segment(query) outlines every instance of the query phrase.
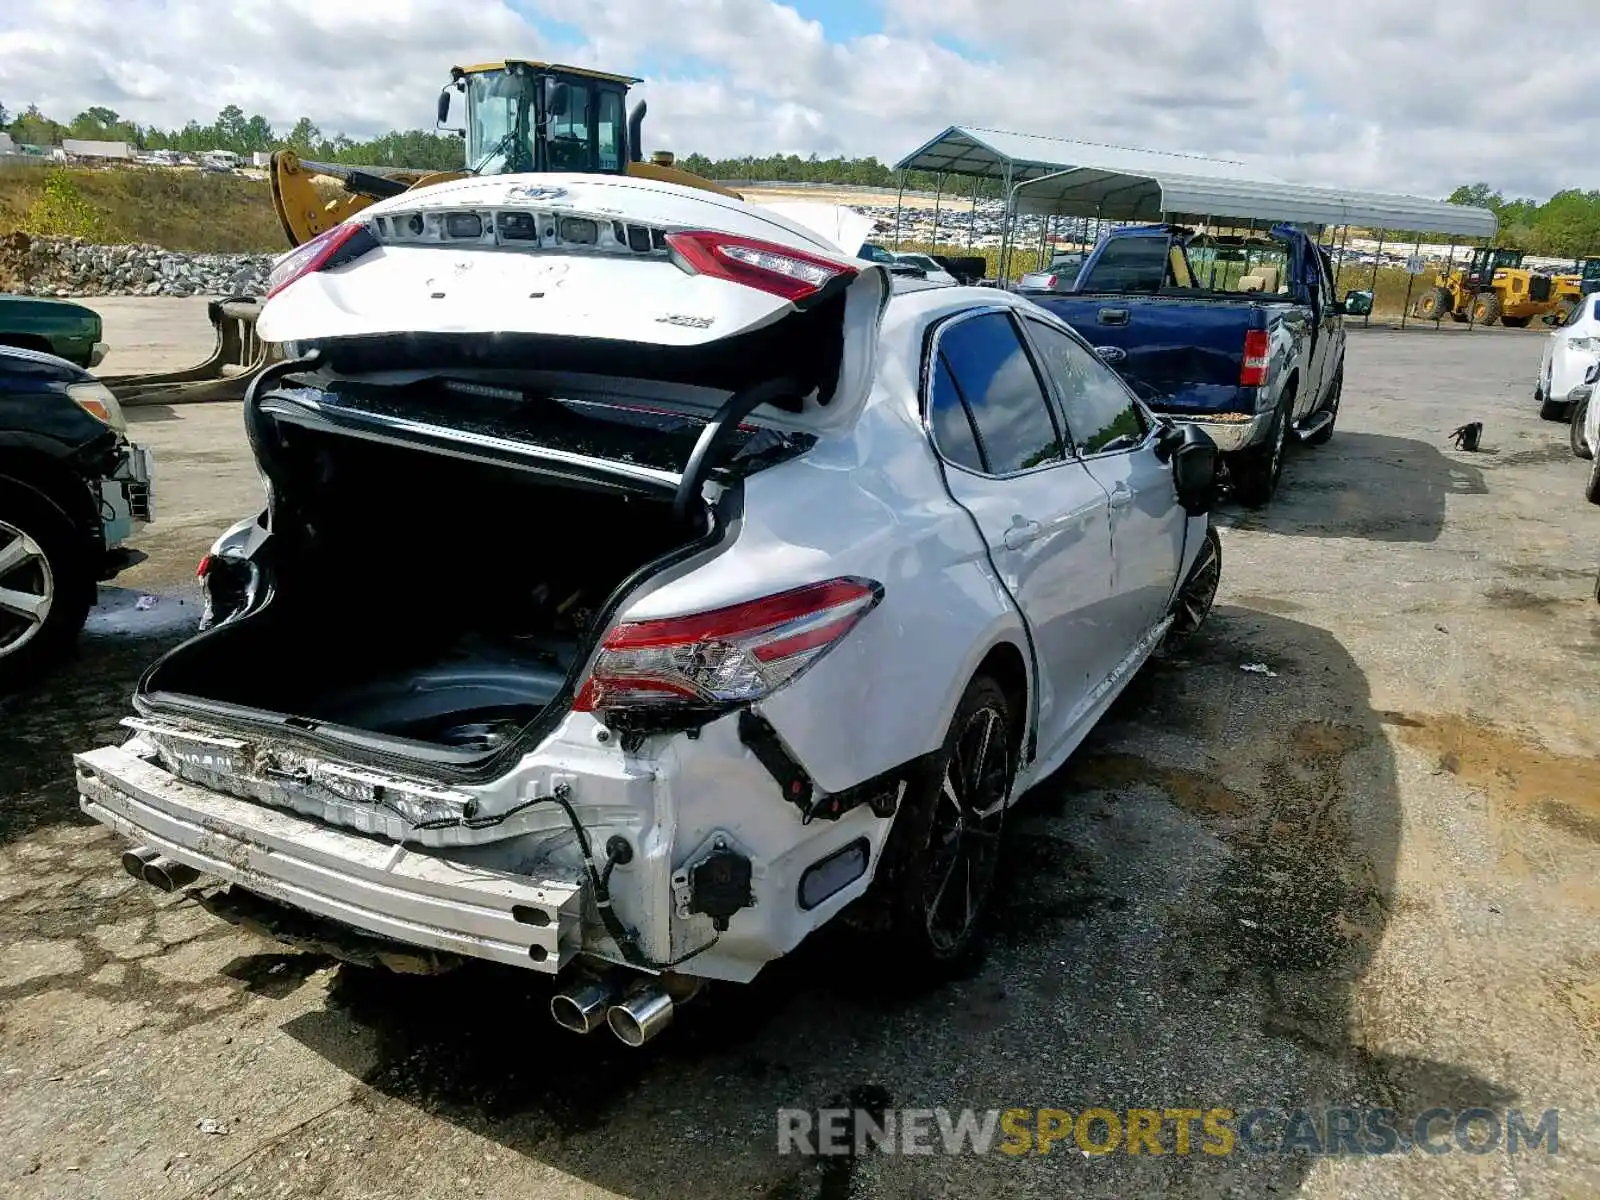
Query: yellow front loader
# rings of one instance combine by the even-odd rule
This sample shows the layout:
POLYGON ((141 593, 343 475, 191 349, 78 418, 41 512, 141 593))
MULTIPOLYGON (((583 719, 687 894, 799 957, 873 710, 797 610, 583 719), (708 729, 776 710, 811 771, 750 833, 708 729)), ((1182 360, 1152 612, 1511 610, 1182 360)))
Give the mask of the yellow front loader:
POLYGON ((461 170, 438 172, 348 166, 302 160, 290 150, 274 153, 270 174, 274 207, 291 248, 329 229, 372 203, 410 189, 465 176, 536 172, 626 174, 700 188, 737 198, 738 194, 673 165, 673 155, 663 152, 643 160, 641 130, 646 105, 642 100, 625 116, 626 94, 637 78, 567 66, 516 60, 452 68, 451 79, 439 93, 437 126, 446 127, 455 95, 464 97, 464 125, 456 130, 465 141, 465 167, 461 170), (330 199, 314 185, 318 175, 340 182, 342 190, 330 199))

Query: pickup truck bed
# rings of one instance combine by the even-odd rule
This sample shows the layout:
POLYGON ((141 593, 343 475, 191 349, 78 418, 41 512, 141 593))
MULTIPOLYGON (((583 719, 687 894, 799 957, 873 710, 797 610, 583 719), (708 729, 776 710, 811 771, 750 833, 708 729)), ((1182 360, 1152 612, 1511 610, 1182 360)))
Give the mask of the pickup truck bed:
POLYGON ((1029 297, 1073 326, 1121 374, 1153 411, 1203 427, 1217 443, 1236 496, 1248 505, 1266 504, 1275 490, 1289 438, 1316 444, 1331 437, 1342 390, 1345 306, 1331 297, 1331 263, 1303 232, 1286 226, 1248 244, 1261 260, 1237 281, 1240 291, 1192 286, 1203 272, 1192 267, 1185 251, 1192 235, 1173 226, 1154 226, 1115 230, 1092 253, 1069 292, 1032 292, 1029 297))

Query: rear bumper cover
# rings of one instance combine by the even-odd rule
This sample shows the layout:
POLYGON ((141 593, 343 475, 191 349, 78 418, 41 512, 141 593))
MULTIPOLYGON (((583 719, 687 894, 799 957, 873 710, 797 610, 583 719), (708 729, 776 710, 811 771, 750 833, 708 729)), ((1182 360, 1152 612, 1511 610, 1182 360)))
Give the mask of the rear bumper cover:
POLYGON ((1199 416, 1174 413, 1165 414, 1175 422, 1197 426, 1209 434, 1221 454, 1240 451, 1265 440, 1274 414, 1270 411, 1253 415, 1230 415, 1226 417, 1199 416))
POLYGON ((87 815, 140 845, 148 846, 211 877, 382 938, 555 974, 580 950, 583 886, 579 880, 536 880, 462 864, 381 840, 312 823, 299 817, 195 786, 117 746, 75 755, 80 806, 87 815))

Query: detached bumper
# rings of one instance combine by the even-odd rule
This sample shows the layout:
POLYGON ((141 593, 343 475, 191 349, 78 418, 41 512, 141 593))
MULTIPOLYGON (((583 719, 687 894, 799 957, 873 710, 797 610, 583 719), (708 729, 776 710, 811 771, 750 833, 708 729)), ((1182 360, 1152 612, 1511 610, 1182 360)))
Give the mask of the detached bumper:
POLYGON ((100 512, 105 548, 113 551, 132 535, 134 523, 147 523, 153 520, 152 459, 149 450, 130 444, 127 448, 124 463, 109 477, 93 482, 100 512))
POLYGON ((580 949, 583 888, 578 880, 540 881, 457 863, 395 844, 324 826, 309 819, 197 787, 117 746, 75 755, 81 810, 137 844, 149 847, 214 879, 392 941, 494 961, 550 974, 560 971, 580 949))
POLYGON ((1221 454, 1236 452, 1265 440, 1273 417, 1272 411, 1255 415, 1203 416, 1186 416, 1175 413, 1164 414, 1177 423, 1194 425, 1208 432, 1221 454))

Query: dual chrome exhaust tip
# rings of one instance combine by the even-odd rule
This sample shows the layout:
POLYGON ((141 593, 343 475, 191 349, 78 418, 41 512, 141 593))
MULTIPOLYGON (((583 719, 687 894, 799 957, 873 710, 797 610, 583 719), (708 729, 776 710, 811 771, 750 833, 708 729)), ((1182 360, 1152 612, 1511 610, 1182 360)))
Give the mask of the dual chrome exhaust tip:
POLYGON ((677 1004, 669 993, 654 982, 641 982, 623 994, 614 982, 602 979, 587 981, 559 992, 552 998, 550 1008, 552 1018, 558 1025, 575 1033, 588 1034, 606 1025, 619 1040, 631 1047, 641 1047, 667 1029, 673 1021, 677 1004))
POLYGON ((148 847, 133 847, 122 854, 121 861, 123 868, 131 875, 166 893, 173 893, 187 888, 199 878, 201 873, 192 867, 161 855, 158 851, 148 847))

